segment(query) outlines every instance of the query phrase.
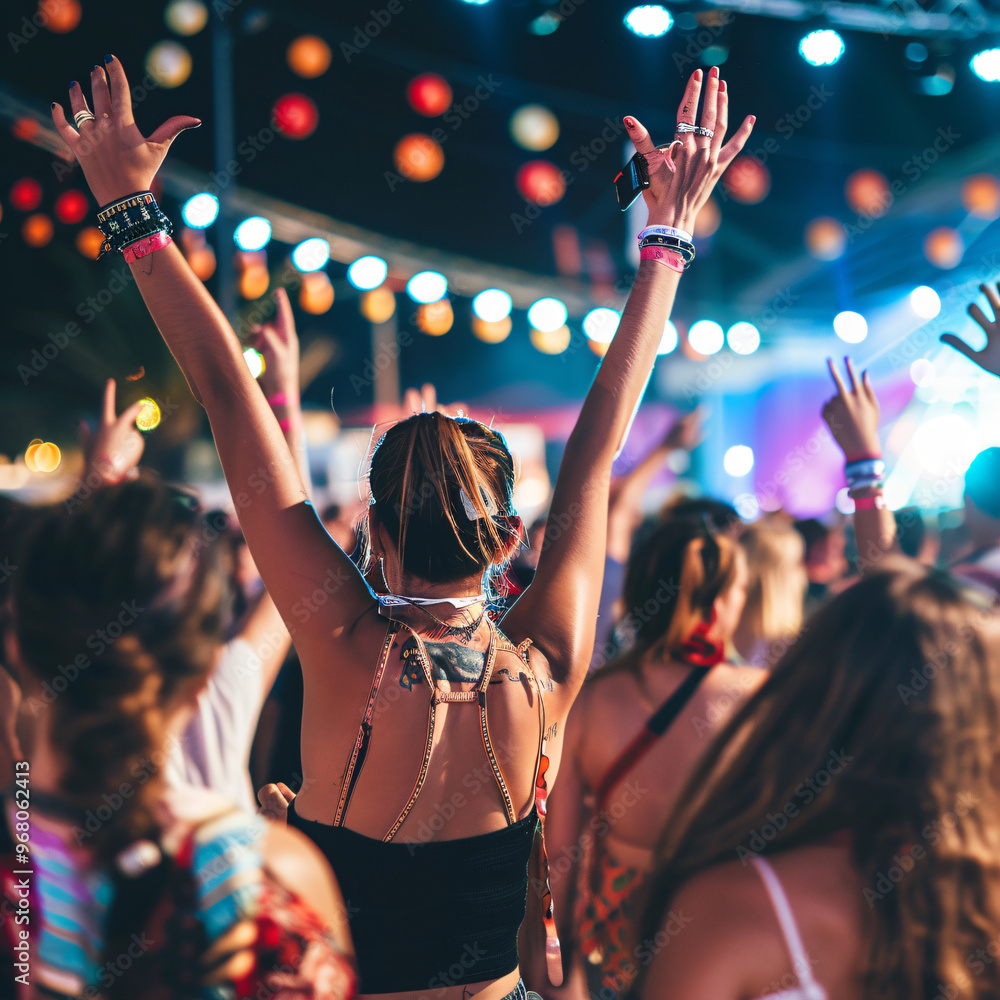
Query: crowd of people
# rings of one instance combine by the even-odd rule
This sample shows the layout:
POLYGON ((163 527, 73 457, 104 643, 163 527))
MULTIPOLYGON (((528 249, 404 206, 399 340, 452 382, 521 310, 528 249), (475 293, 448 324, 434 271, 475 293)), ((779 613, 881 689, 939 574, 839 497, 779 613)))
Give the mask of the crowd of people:
MULTIPOLYGON (((91 97, 71 86, 72 126, 58 103, 52 117, 101 205, 109 251, 123 251, 152 317, 209 418, 238 521, 144 469, 134 406, 118 415, 110 380, 98 427, 85 435, 87 493, 50 507, 0 504, 0 539, 14 569, 0 580, 0 765, 4 772, 0 962, 15 997, 255 1000, 370 997, 505 1000, 705 997, 715 1000, 983 1000, 1000 996, 1000 618, 1000 449, 985 450, 967 471, 963 527, 943 537, 913 509, 895 514, 884 505, 878 399, 867 375, 829 365, 835 391, 822 413, 844 458, 855 515, 797 522, 780 511, 747 524, 722 500, 679 497, 650 515, 643 497, 672 452, 699 446, 700 414, 683 416, 656 449, 623 476, 612 475, 687 263, 692 220, 753 129, 748 117, 727 141, 728 91, 715 68, 687 80, 673 143, 657 147, 635 118, 624 122, 649 171, 642 259, 619 325, 567 443, 546 519, 526 529, 514 508, 515 462, 501 433, 408 393, 413 411, 385 430, 370 458, 368 507, 357 521, 314 507, 304 451, 294 316, 285 292, 255 336, 267 365, 256 383, 228 322, 181 255, 148 188, 174 137, 198 121, 174 117, 146 140, 133 122, 124 67, 112 55, 91 73, 91 97)), ((995 320, 971 306, 989 341, 980 353, 950 335, 945 341, 1000 378, 1000 296, 984 286, 995 320)))

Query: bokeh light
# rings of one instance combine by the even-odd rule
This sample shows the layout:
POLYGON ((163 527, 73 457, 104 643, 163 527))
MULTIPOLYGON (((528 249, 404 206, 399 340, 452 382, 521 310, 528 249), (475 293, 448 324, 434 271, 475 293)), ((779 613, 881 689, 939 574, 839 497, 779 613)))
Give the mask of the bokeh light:
POLYGON ((53 33, 60 34, 68 33, 76 28, 82 19, 82 8, 78 0, 39 0, 37 16, 44 27, 53 33))
POLYGON ((11 133, 17 138, 24 141, 31 141, 39 132, 41 128, 38 121, 33 118, 25 117, 20 117, 15 120, 11 126, 11 133))
POLYGON ((270 277, 266 267, 255 264, 244 269, 240 276, 238 285, 240 294, 244 299, 253 300, 260 298, 267 292, 270 282, 270 277))
POLYGON ((564 325, 554 330, 544 331, 532 328, 529 334, 530 340, 533 346, 542 353, 553 355, 561 354, 568 348, 571 341, 571 333, 568 326, 564 325))
POLYGON ((61 452, 56 444, 49 442, 44 442, 34 448, 33 459, 35 470, 41 473, 50 473, 57 470, 61 462, 61 452))
POLYGON ((288 47, 286 51, 286 60, 292 72, 302 78, 309 79, 317 78, 325 73, 329 69, 332 59, 332 53, 329 45, 320 37, 313 35, 304 35, 295 39, 288 47))
POLYGON ((302 93, 290 93, 278 98, 273 107, 274 122, 279 132, 286 138, 293 140, 305 140, 316 130, 319 120, 319 111, 312 99, 302 93))
POLYGON ((512 320, 509 315, 502 319, 494 321, 485 320, 477 316, 472 317, 471 327, 473 334, 481 341, 492 344, 499 343, 507 338, 512 329, 512 320))
POLYGON ((558 120, 551 110, 539 104, 528 104, 517 109, 511 117, 509 125, 510 133, 515 143, 525 149, 537 152, 546 150, 553 146, 558 139, 560 131, 558 120))
POLYGON ((213 248, 207 244, 202 244, 193 248, 185 254, 190 267, 197 277, 204 282, 208 281, 214 273, 216 268, 216 256, 213 248))
POLYGON ((166 89, 176 88, 186 82, 190 76, 193 63, 189 51, 180 43, 173 41, 164 41, 156 44, 146 54, 145 69, 158 85, 166 89))
POLYGON ((756 204, 765 199, 771 188, 770 172, 766 166, 754 156, 742 155, 736 157, 722 176, 723 187, 730 198, 743 204, 756 204))
POLYGON ((316 271, 325 266, 329 259, 330 251, 328 242, 321 238, 310 238, 298 244, 293 250, 291 256, 293 265, 301 272, 309 272, 316 271))
POLYGON ((933 319, 939 314, 941 307, 940 297, 934 289, 923 284, 914 289, 909 296, 909 303, 914 312, 921 318, 927 320, 933 319))
POLYGON ((499 289, 486 289, 475 296, 472 301, 472 310, 476 317, 487 323, 500 323, 510 316, 512 308, 512 300, 509 294, 499 289))
POLYGON ((722 327, 716 322, 708 319, 695 322, 688 331, 688 342, 692 349, 702 355, 709 356, 718 352, 724 344, 724 335, 722 327))
POLYGON ((445 161, 444 153, 440 144, 428 135, 420 133, 413 133, 403 137, 396 146, 394 152, 394 161, 397 171, 411 181, 426 182, 436 178, 442 171, 445 161))
POLYGON ((827 261, 839 258, 845 250, 847 239, 847 233, 843 224, 835 218, 825 216, 814 219, 807 225, 805 233, 805 244, 810 255, 818 259, 827 261))
POLYGON ((386 261, 376 255, 366 255, 354 261, 348 268, 347 277, 352 286, 360 290, 372 290, 380 286, 387 277, 388 269, 386 261))
POLYGON ((262 249, 270 242, 272 230, 270 222, 263 217, 253 216, 242 221, 236 228, 234 232, 234 241, 241 250, 248 251, 257 251, 262 249))
POLYGON ((826 66, 835 64, 843 56, 845 49, 844 41, 838 33, 831 29, 821 29, 809 33, 800 40, 799 51, 801 55, 811 66, 826 66))
POLYGON ((419 329, 426 334, 433 336, 440 336, 445 334, 451 329, 454 319, 452 305, 446 297, 433 302, 422 304, 417 311, 416 322, 419 329))
POLYGON ((427 304, 440 300, 447 292, 447 280, 444 275, 433 271, 422 271, 412 276, 406 286, 406 291, 412 300, 418 303, 427 304))
POLYGON ((9 197, 11 207, 19 211, 33 211, 40 205, 42 197, 42 186, 35 178, 26 177, 15 181, 10 190, 9 197))
POLYGON ((710 237, 717 231, 721 223, 721 213, 718 203, 714 197, 710 197, 698 213, 695 219, 693 230, 693 235, 697 238, 701 239, 710 237))
POLYGON ((660 4, 643 5, 632 8, 624 17, 624 23, 633 33, 641 37, 650 38, 661 37, 669 31, 673 23, 673 17, 668 10, 660 4))
POLYGON ((214 195, 207 192, 201 192, 189 198, 183 205, 181 209, 181 215, 186 225, 194 229, 203 229, 213 224, 219 215, 219 199, 214 195))
POLYGON ((190 36, 198 33, 207 25, 209 13, 206 5, 199 0, 172 0, 167 5, 164 11, 164 20, 168 27, 176 33, 183 36, 190 36))
POLYGON ((657 351, 657 356, 663 356, 671 353, 677 348, 679 341, 679 337, 676 327, 671 320, 668 319, 665 324, 663 333, 657 351))
POLYGON ((528 322, 532 328, 543 333, 550 333, 562 327, 566 322, 568 314, 565 304, 558 299, 547 297, 538 300, 529 307, 527 314, 528 322))
POLYGON ((731 350, 740 355, 748 355, 753 353, 759 348, 761 340, 759 330, 752 323, 741 321, 732 325, 727 332, 726 341, 731 350))
POLYGON ((867 322, 864 316, 854 311, 847 310, 837 314, 833 321, 834 331, 841 340, 853 344, 860 343, 866 339, 868 332, 867 322))
POLYGON ((93 227, 86 227, 77 233, 75 239, 75 245, 78 251, 86 258, 96 260, 104 240, 104 236, 100 229, 93 227))
POLYGON ((946 270, 956 267, 961 261, 964 251, 964 242, 960 233, 955 229, 945 226, 940 226, 931 231, 925 238, 923 244, 924 255, 929 262, 938 268, 946 270))
POLYGON ((54 211, 58 220, 66 224, 74 225, 83 221, 88 211, 88 199, 80 190, 70 189, 61 193, 57 198, 54 205, 54 211))
POLYGON ((388 288, 381 286, 362 295, 360 302, 360 312, 369 322, 376 323, 385 322, 395 314, 396 302, 394 293, 388 288))
POLYGON ((982 173, 968 177, 963 183, 961 190, 961 200, 964 207, 969 213, 976 217, 989 220, 994 220, 1000 217, 1000 180, 994 175, 987 173, 982 173))
POLYGON ((974 428, 959 414, 947 413, 927 420, 916 429, 913 438, 913 444, 917 455, 925 470, 933 475, 948 478, 963 474, 981 449, 982 444, 974 428))
POLYGON ((144 397, 140 402, 140 410, 136 418, 135 422, 138 429, 144 431, 149 431, 156 428, 161 421, 162 417, 161 410, 156 400, 150 397, 144 397))
POLYGON ((724 453, 723 466, 726 473, 735 478, 740 478, 750 473, 754 464, 754 454, 751 448, 745 445, 733 445, 724 453))
POLYGON ((614 337, 620 321, 620 315, 615 309, 600 307, 589 311, 584 318, 582 325, 585 336, 591 341, 601 344, 609 344, 614 337))
POLYGON ((970 59, 970 66, 975 75, 987 82, 1000 82, 1000 49, 993 48, 978 52, 970 59))
POLYGON ((406 95, 408 101, 415 112, 426 117, 433 117, 441 115, 451 105, 453 96, 452 89, 446 80, 438 74, 429 72, 419 75, 411 80, 407 87, 406 95))
POLYGON ((263 372, 265 366, 263 356, 255 348, 249 347, 244 350, 243 356, 249 370, 253 378, 258 378, 263 372))
POLYGON ((862 215, 878 218, 885 214, 891 203, 892 197, 888 180, 880 171, 864 168, 850 174, 845 183, 845 200, 852 210, 862 215))
POLYGON ((561 171, 555 164, 544 160, 533 160, 524 164, 518 169, 515 179, 517 190, 527 201, 542 207, 546 207, 556 203, 565 195, 566 183, 561 171))
POLYGON ((39 248, 45 246, 52 240, 54 232, 54 226, 50 217, 43 213, 36 213, 29 216, 22 225, 21 230, 22 238, 27 245, 34 248, 39 248))
POLYGON ((929 359, 923 358, 917 358, 910 366, 909 372, 911 379, 915 385, 924 386, 932 384, 936 376, 936 372, 933 364, 929 359))
POLYGON ((318 270, 304 274, 298 297, 299 304, 303 311, 312 315, 320 315, 326 313, 334 304, 335 292, 331 281, 326 271, 318 270))

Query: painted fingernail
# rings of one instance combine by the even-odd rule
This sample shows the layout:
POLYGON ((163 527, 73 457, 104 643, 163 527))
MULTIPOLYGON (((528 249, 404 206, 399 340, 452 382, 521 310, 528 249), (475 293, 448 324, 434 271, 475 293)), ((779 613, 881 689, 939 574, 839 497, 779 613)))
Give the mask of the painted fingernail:
POLYGON ((77 86, 77 81, 73 80, 72 80, 69 85, 69 89, 72 89, 77 86))
POLYGON ((104 58, 105 62, 105 63, 109 63, 113 61, 114 57, 112 54, 106 54, 104 58))
POLYGON ((725 92, 727 88, 726 80, 720 80, 719 85, 719 92, 725 92))
POLYGON ((755 124, 757 120, 755 116, 751 115, 749 118, 750 124, 753 125, 755 124))
POLYGON ((99 64, 95 64, 93 67, 92 72, 98 70, 102 69, 101 68, 99 64))
POLYGON ((627 128, 631 129, 635 127, 635 120, 629 117, 624 117, 624 123, 627 128))
POLYGON ((52 102, 50 105, 50 109, 54 109, 57 105, 57 102, 52 102))

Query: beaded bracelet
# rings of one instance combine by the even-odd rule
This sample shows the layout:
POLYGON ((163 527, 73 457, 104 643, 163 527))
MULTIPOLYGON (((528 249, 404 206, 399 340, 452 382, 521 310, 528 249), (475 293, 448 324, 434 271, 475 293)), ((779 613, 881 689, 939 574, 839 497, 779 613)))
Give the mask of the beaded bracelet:
POLYGON ((681 256, 686 267, 695 259, 696 251, 693 243, 671 236, 649 235, 640 242, 640 251, 649 247, 657 247, 675 252, 681 256))
POLYGON ((174 230, 170 221, 159 208, 151 192, 146 191, 127 196, 101 208, 97 216, 99 227, 104 237, 98 259, 108 253, 123 252, 127 246, 147 237, 151 237, 158 233, 164 233, 169 237, 174 230))

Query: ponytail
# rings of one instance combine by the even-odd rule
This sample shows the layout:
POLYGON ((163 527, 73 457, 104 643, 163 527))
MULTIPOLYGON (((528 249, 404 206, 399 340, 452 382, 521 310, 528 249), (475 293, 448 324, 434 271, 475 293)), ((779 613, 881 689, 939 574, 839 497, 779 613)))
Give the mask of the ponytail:
MULTIPOLYGON (((454 419, 437 412, 418 414, 391 427, 379 442, 372 456, 370 478, 371 495, 376 515, 395 542, 403 570, 429 582, 444 583, 477 573, 501 569, 509 551, 512 531, 514 470, 512 457, 501 434, 472 419, 454 419)), ((370 565, 372 540, 363 537, 370 565)))

